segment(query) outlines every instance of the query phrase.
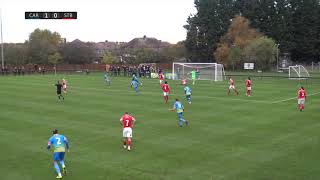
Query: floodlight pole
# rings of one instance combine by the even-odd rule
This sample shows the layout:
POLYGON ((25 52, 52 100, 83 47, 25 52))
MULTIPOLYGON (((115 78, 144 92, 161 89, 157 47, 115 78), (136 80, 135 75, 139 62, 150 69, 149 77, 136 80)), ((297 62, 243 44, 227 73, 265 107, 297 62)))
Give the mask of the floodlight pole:
POLYGON ((276 44, 277 48, 277 58, 276 56, 277 60, 277 73, 279 70, 279 45, 281 44, 276 44))
POLYGON ((2 69, 4 69, 4 57, 3 46, 4 46, 3 42, 3 38, 2 25, 2 9, 0 9, 0 17, 1 23, 0 24, 1 38, 1 55, 2 69))

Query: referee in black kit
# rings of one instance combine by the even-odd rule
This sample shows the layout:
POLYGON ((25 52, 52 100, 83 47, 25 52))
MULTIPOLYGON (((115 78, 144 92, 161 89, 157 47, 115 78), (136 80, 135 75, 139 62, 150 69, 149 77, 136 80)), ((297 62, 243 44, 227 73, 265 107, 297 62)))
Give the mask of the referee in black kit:
POLYGON ((57 95, 59 100, 61 100, 62 97, 62 100, 64 100, 64 96, 62 94, 62 85, 59 80, 58 82, 57 80, 57 84, 55 84, 55 85, 57 89, 57 95))

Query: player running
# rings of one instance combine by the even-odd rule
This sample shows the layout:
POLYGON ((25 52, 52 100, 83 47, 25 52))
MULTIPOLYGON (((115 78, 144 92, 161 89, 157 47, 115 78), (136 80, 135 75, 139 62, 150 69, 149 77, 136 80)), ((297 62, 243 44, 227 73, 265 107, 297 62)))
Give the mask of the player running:
POLYGON ((302 87, 298 90, 298 109, 301 111, 303 111, 305 102, 307 95, 306 91, 305 91, 304 87, 300 86, 302 87))
POLYGON ((60 101, 62 97, 62 100, 64 100, 64 96, 62 94, 62 87, 63 85, 59 82, 61 81, 57 81, 57 84, 53 84, 56 86, 57 90, 56 89, 58 98, 60 101))
POLYGON ((186 97, 187 100, 189 104, 191 104, 191 100, 192 90, 189 86, 188 87, 186 83, 184 89, 184 90, 186 97))
POLYGON ((52 146, 53 148, 53 155, 54 167, 58 175, 56 178, 58 179, 62 179, 62 175, 60 171, 60 169, 58 163, 59 161, 62 168, 62 173, 65 174, 66 174, 66 167, 64 161, 65 151, 67 150, 69 153, 69 144, 67 138, 63 135, 58 134, 58 130, 56 129, 55 129, 52 131, 53 135, 49 140, 47 146, 47 148, 49 151, 52 146))
POLYGON ((166 80, 164 84, 161 84, 161 86, 163 93, 165 103, 167 103, 169 98, 170 88, 166 80))
POLYGON ((233 90, 236 94, 237 96, 239 94, 235 87, 234 82, 234 81, 230 76, 229 81, 229 86, 228 90, 227 95, 230 95, 230 91, 233 90))
POLYGON ((62 80, 63 92, 66 93, 67 93, 67 81, 63 78, 62 80))
POLYGON ((132 129, 135 121, 135 118, 132 116, 127 113, 129 112, 125 112, 125 113, 120 119, 120 123, 123 127, 123 147, 129 151, 131 150, 132 141, 132 137, 133 131, 132 129))
POLYGON ((252 82, 249 76, 248 78, 245 82, 246 86, 246 96, 250 97, 252 93, 251 94, 252 88, 252 82))
POLYGON ((137 95, 138 93, 139 95, 139 89, 138 91, 139 85, 140 83, 141 85, 143 84, 139 82, 139 80, 135 74, 134 74, 132 78, 131 85, 131 87, 133 87, 137 95))
POLYGON ((105 83, 109 85, 110 86, 111 85, 111 81, 110 78, 109 78, 107 73, 105 73, 104 76, 105 83))
POLYGON ((160 70, 158 77, 159 75, 159 79, 160 85, 163 84, 164 79, 165 77, 163 72, 161 71, 160 70))
POLYGON ((184 122, 186 125, 187 127, 189 123, 188 122, 188 121, 183 118, 184 107, 181 102, 180 103, 178 99, 175 99, 175 102, 172 109, 168 109, 171 111, 176 111, 176 112, 178 116, 179 122, 178 120, 178 124, 181 128, 182 127, 184 122))

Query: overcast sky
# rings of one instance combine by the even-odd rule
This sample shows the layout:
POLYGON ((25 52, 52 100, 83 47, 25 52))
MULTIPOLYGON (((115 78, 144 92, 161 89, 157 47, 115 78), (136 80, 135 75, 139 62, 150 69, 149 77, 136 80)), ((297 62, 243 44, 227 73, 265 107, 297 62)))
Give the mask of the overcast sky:
POLYGON ((186 23, 187 18, 190 14, 194 14, 196 11, 194 7, 194 0, 0 0, 0 7, 2 11, 3 27, 3 38, 4 42, 23 42, 28 39, 29 34, 37 28, 60 32, 61 36, 67 38, 67 41, 71 41, 77 38, 83 41, 89 41, 98 42, 107 40, 112 41, 129 41, 136 37, 141 37, 144 35, 173 43, 184 40, 186 36, 186 31, 183 27, 186 23), (24 11, 78 11, 78 20, 25 20, 24 11))

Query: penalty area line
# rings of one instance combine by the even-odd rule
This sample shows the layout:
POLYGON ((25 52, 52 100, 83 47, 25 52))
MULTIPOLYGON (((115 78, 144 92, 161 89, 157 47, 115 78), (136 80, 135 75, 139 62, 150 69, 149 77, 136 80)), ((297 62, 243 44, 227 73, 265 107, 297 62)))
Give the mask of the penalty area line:
MULTIPOLYGON (((293 97, 291 98, 285 99, 272 102, 271 104, 281 103, 284 102, 292 100, 297 99, 297 97, 293 97)), ((315 92, 317 93, 313 93, 309 95, 307 95, 308 97, 320 94, 320 92, 315 92)))

